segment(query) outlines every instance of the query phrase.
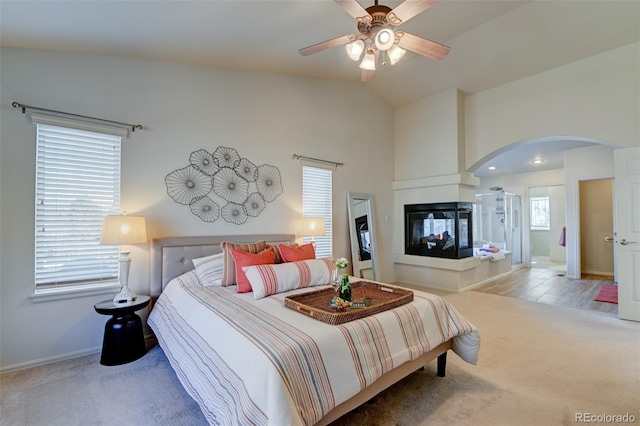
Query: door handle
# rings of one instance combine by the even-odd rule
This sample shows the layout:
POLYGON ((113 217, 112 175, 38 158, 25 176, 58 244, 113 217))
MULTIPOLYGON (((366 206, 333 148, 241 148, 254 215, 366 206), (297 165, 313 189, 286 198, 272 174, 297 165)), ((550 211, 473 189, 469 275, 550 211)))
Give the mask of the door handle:
POLYGON ((605 238, 604 236, 604 241, 608 242, 612 242, 613 240, 613 238, 608 236, 606 236, 605 238))
POLYGON ((631 241, 627 241, 626 239, 622 239, 618 242, 622 245, 625 245, 637 243, 638 242, 631 241))

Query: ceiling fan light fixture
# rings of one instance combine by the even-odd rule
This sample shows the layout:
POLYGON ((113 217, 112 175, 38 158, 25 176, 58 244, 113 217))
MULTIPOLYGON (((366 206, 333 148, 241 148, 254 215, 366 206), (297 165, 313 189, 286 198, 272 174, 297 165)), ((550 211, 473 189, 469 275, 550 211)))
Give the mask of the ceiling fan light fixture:
POLYGON ((389 49, 394 45, 395 41, 395 35, 393 31, 389 28, 384 28, 379 30, 375 36, 374 42, 377 48, 382 51, 385 51, 389 49))
POLYGON ((349 58, 354 61, 358 61, 361 56, 365 46, 363 40, 355 40, 355 41, 346 45, 346 51, 349 58))
POLYGON ((391 48, 388 49, 387 53, 391 65, 395 65, 404 55, 406 52, 406 50, 401 48, 396 45, 392 45, 391 48))
POLYGON ((362 69, 373 71, 375 71, 376 70, 375 57, 374 53, 372 51, 368 51, 364 56, 363 60, 359 66, 362 69))

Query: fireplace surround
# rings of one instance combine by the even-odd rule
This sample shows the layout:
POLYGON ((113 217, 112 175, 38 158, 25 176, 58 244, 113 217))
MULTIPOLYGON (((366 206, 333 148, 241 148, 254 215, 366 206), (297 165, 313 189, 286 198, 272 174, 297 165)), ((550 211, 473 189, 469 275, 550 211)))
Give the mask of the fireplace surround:
POLYGON ((414 204, 404 206, 405 220, 405 254, 409 255, 428 256, 445 258, 460 259, 473 256, 472 215, 472 203, 462 202, 446 203, 414 204))

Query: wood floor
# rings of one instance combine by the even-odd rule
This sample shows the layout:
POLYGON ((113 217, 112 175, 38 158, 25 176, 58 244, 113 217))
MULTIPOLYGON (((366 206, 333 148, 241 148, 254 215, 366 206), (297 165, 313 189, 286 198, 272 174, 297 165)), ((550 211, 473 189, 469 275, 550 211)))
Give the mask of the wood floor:
POLYGON ((472 290, 477 291, 512 297, 516 297, 542 303, 562 305, 577 308, 611 313, 617 315, 618 309, 618 304, 593 301, 603 284, 614 284, 613 277, 596 275, 583 275, 582 280, 570 279, 565 276, 563 271, 549 269, 527 268, 522 268, 512 272, 509 276, 503 277, 472 290))

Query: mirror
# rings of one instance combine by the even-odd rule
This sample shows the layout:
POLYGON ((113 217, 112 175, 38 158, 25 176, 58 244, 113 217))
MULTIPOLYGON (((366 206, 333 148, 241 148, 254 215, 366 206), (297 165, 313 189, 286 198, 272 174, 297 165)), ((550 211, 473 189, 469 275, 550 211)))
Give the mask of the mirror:
POLYGON ((373 202, 373 194, 367 194, 347 192, 348 201, 347 199, 352 260, 353 275, 357 277, 373 280, 377 280, 381 279, 380 275, 375 226, 373 202))

